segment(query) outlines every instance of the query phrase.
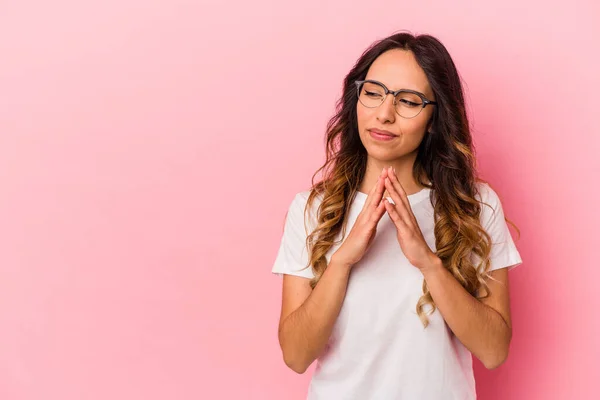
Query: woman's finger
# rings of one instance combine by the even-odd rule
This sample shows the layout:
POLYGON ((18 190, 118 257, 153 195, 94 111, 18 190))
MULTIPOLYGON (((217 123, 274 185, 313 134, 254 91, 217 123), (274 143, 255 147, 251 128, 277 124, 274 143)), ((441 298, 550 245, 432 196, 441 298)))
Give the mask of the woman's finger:
POLYGON ((399 181, 395 172, 395 171, 390 169, 389 171, 388 169, 388 175, 392 184, 401 198, 403 203, 404 203, 405 207, 410 207, 410 203, 409 203, 407 195, 404 189, 399 181))
POLYGON ((377 226, 378 223, 381 218, 386 211, 386 209, 385 205, 386 201, 382 200, 371 215, 371 222, 373 226, 377 226))
POLYGON ((385 208, 394 224, 400 233, 404 233, 407 228, 406 224, 403 219, 400 215, 397 209, 397 206, 391 203, 386 199, 381 202, 385 204, 385 208))
POLYGON ((385 183, 386 187, 392 198, 396 204, 395 207, 399 215, 405 222, 405 224, 412 222, 412 218, 409 211, 401 197, 396 190, 389 177, 385 177, 385 183))
POLYGON ((407 210, 411 220, 418 225, 416 218, 413 213, 410 204, 408 197, 397 176, 393 170, 390 175, 392 175, 390 179, 394 187, 401 198, 407 210))
POLYGON ((383 196, 383 193, 385 189, 385 185, 383 180, 384 176, 384 172, 383 170, 379 177, 377 182, 370 191, 366 200, 363 209, 370 207, 375 210, 380 203, 383 196))

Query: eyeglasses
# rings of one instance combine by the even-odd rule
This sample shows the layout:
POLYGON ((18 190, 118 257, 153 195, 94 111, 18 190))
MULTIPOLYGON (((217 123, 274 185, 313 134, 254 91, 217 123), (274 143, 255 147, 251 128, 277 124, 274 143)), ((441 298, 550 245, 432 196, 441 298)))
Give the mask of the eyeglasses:
POLYGON ((383 83, 373 80, 355 80, 358 98, 361 104, 369 108, 375 108, 379 106, 385 101, 387 94, 391 93, 394 98, 394 104, 396 113, 404 118, 415 118, 428 104, 436 105, 437 102, 428 100, 422 93, 408 89, 402 89, 395 91, 390 91, 383 83))

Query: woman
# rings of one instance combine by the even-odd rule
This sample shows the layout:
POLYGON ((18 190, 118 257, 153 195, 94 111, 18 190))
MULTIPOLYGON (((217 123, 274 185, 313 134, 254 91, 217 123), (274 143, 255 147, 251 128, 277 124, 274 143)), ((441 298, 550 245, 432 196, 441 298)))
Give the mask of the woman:
POLYGON ((272 271, 283 276, 283 295, 278 337, 286 365, 302 374, 316 358, 317 364, 308 392, 308 399, 476 399, 471 353, 490 369, 498 367, 507 357, 512 333, 507 271, 522 262, 507 226, 499 196, 486 182, 478 178, 461 82, 455 66, 445 47, 433 36, 398 33, 377 42, 366 50, 346 77, 337 113, 327 125, 327 158, 322 179, 309 190, 297 193, 289 206, 281 244, 272 271))

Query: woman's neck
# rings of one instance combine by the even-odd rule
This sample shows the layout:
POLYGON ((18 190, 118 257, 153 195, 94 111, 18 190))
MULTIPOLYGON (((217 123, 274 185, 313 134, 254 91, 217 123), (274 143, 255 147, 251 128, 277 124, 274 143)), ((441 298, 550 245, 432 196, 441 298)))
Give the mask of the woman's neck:
MULTIPOLYGON (((409 157, 392 161, 369 160, 363 180, 359 186, 359 191, 368 194, 376 183, 378 178, 381 173, 383 168, 388 168, 391 166, 396 169, 396 175, 407 195, 411 195, 420 191, 425 187, 421 185, 414 179, 413 174, 414 158, 416 158, 416 152, 413 157, 409 157)), ((391 197, 386 189, 384 196, 391 197)))

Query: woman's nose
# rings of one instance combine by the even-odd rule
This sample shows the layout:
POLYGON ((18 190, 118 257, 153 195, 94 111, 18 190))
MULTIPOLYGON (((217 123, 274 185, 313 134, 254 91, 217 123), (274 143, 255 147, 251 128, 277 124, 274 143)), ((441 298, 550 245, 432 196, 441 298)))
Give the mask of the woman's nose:
POLYGON ((386 95, 386 96, 382 104, 378 107, 377 112, 377 116, 380 121, 389 121, 394 122, 395 118, 395 112, 394 95, 386 95))

